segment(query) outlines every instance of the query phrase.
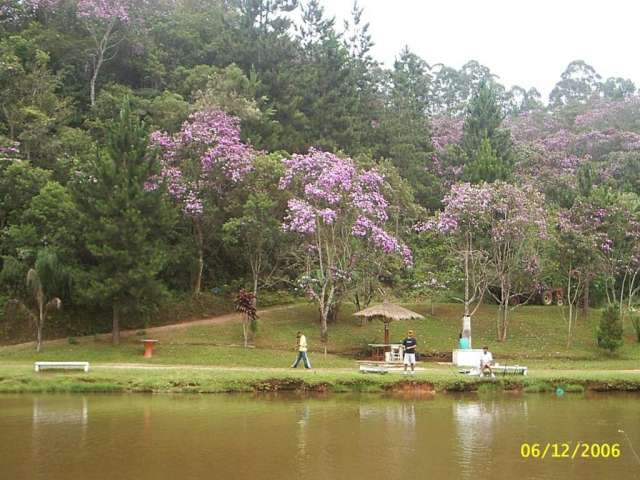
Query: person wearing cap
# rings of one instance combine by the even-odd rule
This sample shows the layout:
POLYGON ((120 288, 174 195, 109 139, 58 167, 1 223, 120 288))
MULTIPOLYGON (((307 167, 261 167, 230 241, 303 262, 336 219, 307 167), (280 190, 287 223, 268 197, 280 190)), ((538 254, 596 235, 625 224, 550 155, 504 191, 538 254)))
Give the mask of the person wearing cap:
POLYGON ((311 365, 307 355, 307 342, 306 337, 301 331, 297 331, 297 337, 296 348, 298 352, 298 355, 295 362, 293 363, 292 368, 297 368, 298 365, 302 360, 306 369, 310 369, 311 365))
POLYGON ((414 371, 416 360, 416 351, 417 341, 414 335, 413 330, 409 330, 406 338, 402 342, 404 349, 404 372, 407 373, 407 367, 410 366, 411 368, 411 372, 414 373, 414 371))

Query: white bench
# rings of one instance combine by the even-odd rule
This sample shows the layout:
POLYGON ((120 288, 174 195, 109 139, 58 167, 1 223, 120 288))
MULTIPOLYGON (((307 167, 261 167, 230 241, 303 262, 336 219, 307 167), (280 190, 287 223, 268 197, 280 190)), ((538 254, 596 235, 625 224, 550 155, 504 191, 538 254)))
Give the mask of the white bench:
POLYGON ((89 362, 46 362, 35 362, 34 367, 35 372, 47 369, 81 369, 85 372, 89 372, 90 368, 89 362))
POLYGON ((367 374, 365 373, 370 373, 387 374, 389 371, 387 367, 383 365, 360 365, 359 368, 360 373, 367 374))
POLYGON ((505 375, 509 374, 516 375, 527 375, 528 371, 528 367, 524 366, 516 365, 501 365, 497 364, 492 366, 492 370, 496 373, 501 373, 505 375))
MULTIPOLYGON (((493 374, 512 375, 528 375, 528 367, 524 366, 516 365, 502 365, 496 364, 491 367, 493 374)), ((475 367, 468 369, 460 369, 459 372, 473 376, 482 376, 481 372, 479 367, 475 367)))

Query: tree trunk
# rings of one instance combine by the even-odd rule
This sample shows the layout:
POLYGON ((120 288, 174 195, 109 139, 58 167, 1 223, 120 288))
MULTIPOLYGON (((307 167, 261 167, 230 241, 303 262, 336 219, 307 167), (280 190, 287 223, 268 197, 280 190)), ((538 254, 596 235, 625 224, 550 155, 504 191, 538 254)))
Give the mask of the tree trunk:
POLYGON ((40 302, 39 309, 39 316, 36 323, 37 335, 37 340, 36 351, 40 353, 42 341, 42 337, 44 322, 44 302, 40 302))
POLYGON ((244 343, 244 348, 247 348, 248 346, 248 330, 247 319, 245 318, 243 318, 242 325, 243 329, 244 343))
POLYGON ((36 351, 39 352, 41 351, 42 337, 42 327, 43 326, 39 325, 37 327, 37 338, 36 351))
POLYGON ((504 280, 501 284, 501 293, 499 309, 498 314, 499 319, 498 334, 498 341, 502 342, 506 341, 507 337, 508 314, 510 293, 510 288, 507 290, 504 280))
POLYGON ((320 317, 321 326, 320 324, 321 334, 321 340, 325 345, 325 350, 326 348, 326 344, 328 340, 328 324, 327 313, 325 309, 321 307, 320 311, 321 319, 320 317))
POLYGON ((258 307, 257 306, 258 286, 259 276, 257 273, 253 275, 253 298, 252 302, 254 307, 258 307))
POLYGON ((116 19, 114 18, 107 27, 101 40, 99 42, 96 38, 96 52, 93 61, 93 70, 90 82, 90 95, 91 107, 95 106, 96 94, 96 85, 99 73, 105 60, 104 56, 109 46, 110 39, 114 28, 116 19))
POLYGON ((469 253, 468 248, 465 252, 464 260, 465 280, 465 285, 464 308, 464 316, 467 317, 469 316, 469 258, 469 253))
POLYGON ((90 81, 90 102, 92 107, 95 106, 96 94, 96 85, 99 68, 94 66, 94 71, 90 81))
POLYGON ((327 317, 327 319, 329 323, 336 323, 338 318, 339 312, 339 308, 340 308, 338 304, 334 304, 329 310, 327 317))
POLYGON ((196 243, 198 252, 198 256, 196 268, 196 276, 194 286, 194 295, 196 296, 201 293, 202 284, 202 280, 204 265, 204 237, 200 221, 194 221, 194 225, 196 237, 196 243))
POLYGON ((112 345, 120 345, 120 306, 114 302, 112 309, 113 316, 112 319, 112 345))
POLYGON ((582 317, 586 319, 588 314, 589 302, 589 297, 590 281, 588 275, 585 279, 581 310, 582 314, 582 317))
POLYGON ((508 325, 508 305, 507 305, 503 307, 502 314, 502 329, 500 341, 504 343, 507 339, 508 325))

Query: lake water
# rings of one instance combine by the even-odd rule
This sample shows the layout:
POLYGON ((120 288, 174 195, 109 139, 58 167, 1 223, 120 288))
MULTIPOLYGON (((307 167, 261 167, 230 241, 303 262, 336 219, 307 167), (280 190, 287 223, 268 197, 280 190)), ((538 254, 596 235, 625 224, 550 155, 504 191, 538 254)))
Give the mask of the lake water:
POLYGON ((330 395, 326 397, 217 395, 40 395, 0 396, 0 479, 12 480, 171 479, 223 479, 228 480, 295 479, 490 479, 640 479, 640 463, 633 455, 629 442, 640 452, 640 396, 625 395, 565 395, 562 399, 549 395, 454 396, 441 394, 430 397, 389 397, 377 395, 330 395), (521 459, 521 443, 579 442, 620 444, 620 458, 521 459))

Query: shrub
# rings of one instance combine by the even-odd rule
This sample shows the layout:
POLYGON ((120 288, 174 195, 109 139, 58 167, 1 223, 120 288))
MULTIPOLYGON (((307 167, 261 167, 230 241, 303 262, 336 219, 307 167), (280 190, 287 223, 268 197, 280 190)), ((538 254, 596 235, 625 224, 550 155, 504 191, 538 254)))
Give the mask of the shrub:
POLYGON ((611 354, 623 344, 623 331, 620 317, 617 309, 613 307, 609 307, 602 312, 602 316, 597 331, 597 342, 599 347, 609 351, 611 354))

